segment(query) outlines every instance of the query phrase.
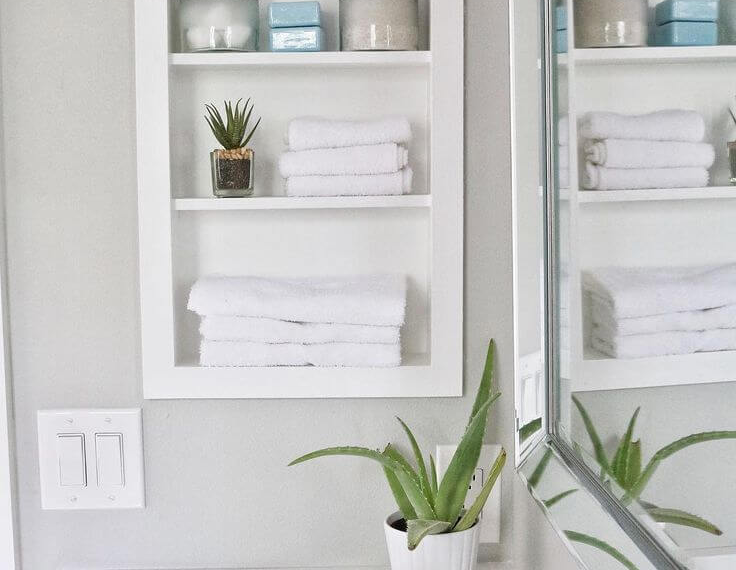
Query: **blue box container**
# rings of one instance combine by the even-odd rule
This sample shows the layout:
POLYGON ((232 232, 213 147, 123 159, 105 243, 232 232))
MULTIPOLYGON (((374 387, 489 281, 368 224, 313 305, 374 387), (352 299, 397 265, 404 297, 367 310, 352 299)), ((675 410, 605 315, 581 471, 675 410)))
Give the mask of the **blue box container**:
POLYGON ((566 5, 558 5, 555 9, 555 22, 556 30, 567 30, 567 9, 566 5))
POLYGON ((718 40, 718 28, 716 22, 672 22, 657 27, 655 37, 656 45, 661 46, 705 46, 716 45, 718 40))
POLYGON ((271 28, 285 28, 315 26, 321 26, 321 16, 320 3, 316 1, 306 1, 304 2, 272 2, 269 6, 269 24, 271 28))
POLYGON ((657 25, 680 21, 687 22, 715 22, 718 20, 719 0, 665 0, 656 6, 655 13, 655 20, 657 25))
POLYGON ((568 30, 556 30, 556 42, 555 47, 556 53, 567 53, 568 49, 568 30))
POLYGON ((269 40, 270 51, 275 52, 312 52, 324 50, 324 35, 322 27, 313 27, 277 28, 270 29, 269 40))

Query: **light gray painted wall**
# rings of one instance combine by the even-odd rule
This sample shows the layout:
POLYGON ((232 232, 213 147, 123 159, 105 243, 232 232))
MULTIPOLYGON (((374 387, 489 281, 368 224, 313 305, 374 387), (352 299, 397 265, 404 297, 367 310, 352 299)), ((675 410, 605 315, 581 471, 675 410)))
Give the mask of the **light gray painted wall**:
MULTIPOLYGON (((1 28, 7 188, 7 224, 12 351, 15 387, 22 552, 26 569, 344 565, 350 567, 386 562, 380 522, 393 506, 378 469, 362 462, 336 459, 289 470, 284 466, 293 457, 316 446, 354 442, 375 446, 402 436, 392 416, 398 414, 412 424, 424 445, 454 441, 462 430, 470 400, 222 401, 143 402, 141 397, 138 302, 132 0, 101 2, 93 0, 3 0, 1 28), (139 406, 144 407, 147 509, 127 512, 47 512, 40 510, 35 412, 46 407, 139 406)), ((507 17, 505 3, 467 0, 467 149, 466 390, 472 393, 481 369, 486 340, 493 335, 499 342, 499 377, 505 396, 497 409, 489 439, 512 446, 512 314, 507 17)), ((511 557, 512 472, 506 471, 504 499, 504 546, 493 551, 498 558, 511 557)), ((525 498, 520 506, 534 518, 537 509, 525 498)), ((557 551, 556 569, 572 559, 557 551)))

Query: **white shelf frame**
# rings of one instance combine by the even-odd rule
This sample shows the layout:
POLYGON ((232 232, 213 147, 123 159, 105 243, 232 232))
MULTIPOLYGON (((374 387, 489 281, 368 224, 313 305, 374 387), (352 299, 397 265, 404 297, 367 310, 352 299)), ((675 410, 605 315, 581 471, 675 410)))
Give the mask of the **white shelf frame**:
POLYGON ((728 199, 736 199, 736 186, 721 186, 717 187, 689 188, 655 189, 631 190, 599 191, 581 190, 578 194, 578 202, 582 204, 599 203, 630 202, 659 201, 721 200, 728 199))
POLYGON ((430 22, 441 23, 430 28, 430 45, 442 47, 432 52, 368 53, 326 52, 311 54, 169 54, 169 3, 164 0, 135 0, 139 219, 141 294, 143 394, 146 399, 261 398, 460 397, 463 391, 463 156, 464 90, 463 3, 429 0, 430 22), (178 362, 176 357, 172 229, 181 211, 230 210, 282 210, 286 208, 427 208, 431 219, 429 285, 431 312, 428 355, 408 356, 403 366, 389 369, 321 368, 209 368, 178 362), (298 66, 367 67, 407 65, 425 67, 428 75, 428 123, 431 133, 429 156, 443 158, 430 163, 431 196, 419 196, 324 199, 259 198, 244 200, 172 199, 170 175, 169 71, 189 66, 298 66))
POLYGON ((736 46, 730 45, 719 45, 716 46, 662 47, 610 48, 598 48, 576 49, 572 52, 574 64, 579 67, 594 65, 646 64, 675 63, 736 62, 736 46))

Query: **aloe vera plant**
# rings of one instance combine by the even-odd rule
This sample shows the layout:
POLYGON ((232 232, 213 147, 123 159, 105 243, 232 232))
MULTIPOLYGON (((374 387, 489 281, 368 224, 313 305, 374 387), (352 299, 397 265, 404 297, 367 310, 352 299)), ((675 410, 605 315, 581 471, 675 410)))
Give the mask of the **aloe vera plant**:
POLYGON ((736 431, 716 431, 693 434, 679 439, 657 451, 645 466, 642 460, 642 443, 640 439, 634 441, 634 431, 640 408, 636 409, 629 422, 626 432, 620 440, 613 456, 609 457, 598 434, 590 415, 579 400, 573 396, 573 401, 580 415, 592 445, 595 458, 601 469, 600 474, 601 481, 605 482, 612 479, 626 492, 622 499, 626 505, 636 500, 655 521, 679 525, 697 529, 715 535, 721 535, 722 531, 717 526, 703 518, 678 509, 662 508, 640 498, 661 463, 676 453, 690 446, 707 442, 726 439, 736 439, 736 431))
POLYGON ((465 531, 474 526, 506 462, 506 453, 503 449, 495 460, 479 495, 468 509, 463 510, 470 483, 479 459, 490 407, 501 395, 494 392, 493 379, 495 343, 491 340, 482 377, 467 427, 454 455, 443 477, 439 481, 433 456, 429 455, 428 466, 411 430, 403 421, 399 420, 411 446, 414 464, 389 443, 382 451, 362 447, 335 447, 318 450, 291 461, 290 466, 320 457, 331 456, 353 456, 371 459, 382 466, 388 483, 398 507, 407 523, 407 541, 409 550, 414 550, 425 536, 429 535, 465 531))
POLYGON ((205 118, 214 136, 226 151, 230 151, 245 148, 253 136, 261 121, 260 117, 249 132, 248 129, 254 106, 249 98, 241 110, 240 106, 243 99, 239 99, 233 106, 232 102, 224 101, 226 121, 214 104, 206 104, 207 115, 205 118))

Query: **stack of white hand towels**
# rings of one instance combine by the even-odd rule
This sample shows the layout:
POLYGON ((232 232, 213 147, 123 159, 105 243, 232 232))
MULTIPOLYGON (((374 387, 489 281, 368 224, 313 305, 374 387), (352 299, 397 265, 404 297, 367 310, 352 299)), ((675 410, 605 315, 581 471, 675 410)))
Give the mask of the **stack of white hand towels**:
POLYGON ((591 343, 596 350, 615 358, 635 358, 731 350, 736 350, 736 263, 713 266, 661 268, 606 268, 585 272, 583 284, 591 299, 592 330, 591 343))
POLYGON ((289 150, 281 156, 279 164, 280 173, 286 180, 286 196, 398 195, 411 193, 413 171, 408 165, 408 144, 412 136, 410 122, 405 118, 390 118, 371 121, 341 121, 317 118, 300 118, 292 120, 289 124, 286 138, 289 150))
POLYGON ((400 327, 405 322, 406 282, 404 276, 386 275, 284 279, 248 276, 213 276, 201 277, 194 285, 190 293, 188 308, 201 316, 201 332, 200 362, 201 366, 250 366, 391 367, 399 366, 401 362, 400 327))
POLYGON ((585 168, 582 178, 582 188, 593 190, 655 189, 660 188, 698 188, 707 186, 709 179, 708 169, 713 165, 715 157, 714 146, 703 142, 705 135, 705 124, 702 116, 695 111, 681 110, 666 110, 642 115, 624 115, 606 112, 591 112, 584 117, 580 129, 581 135, 585 140, 585 168))

